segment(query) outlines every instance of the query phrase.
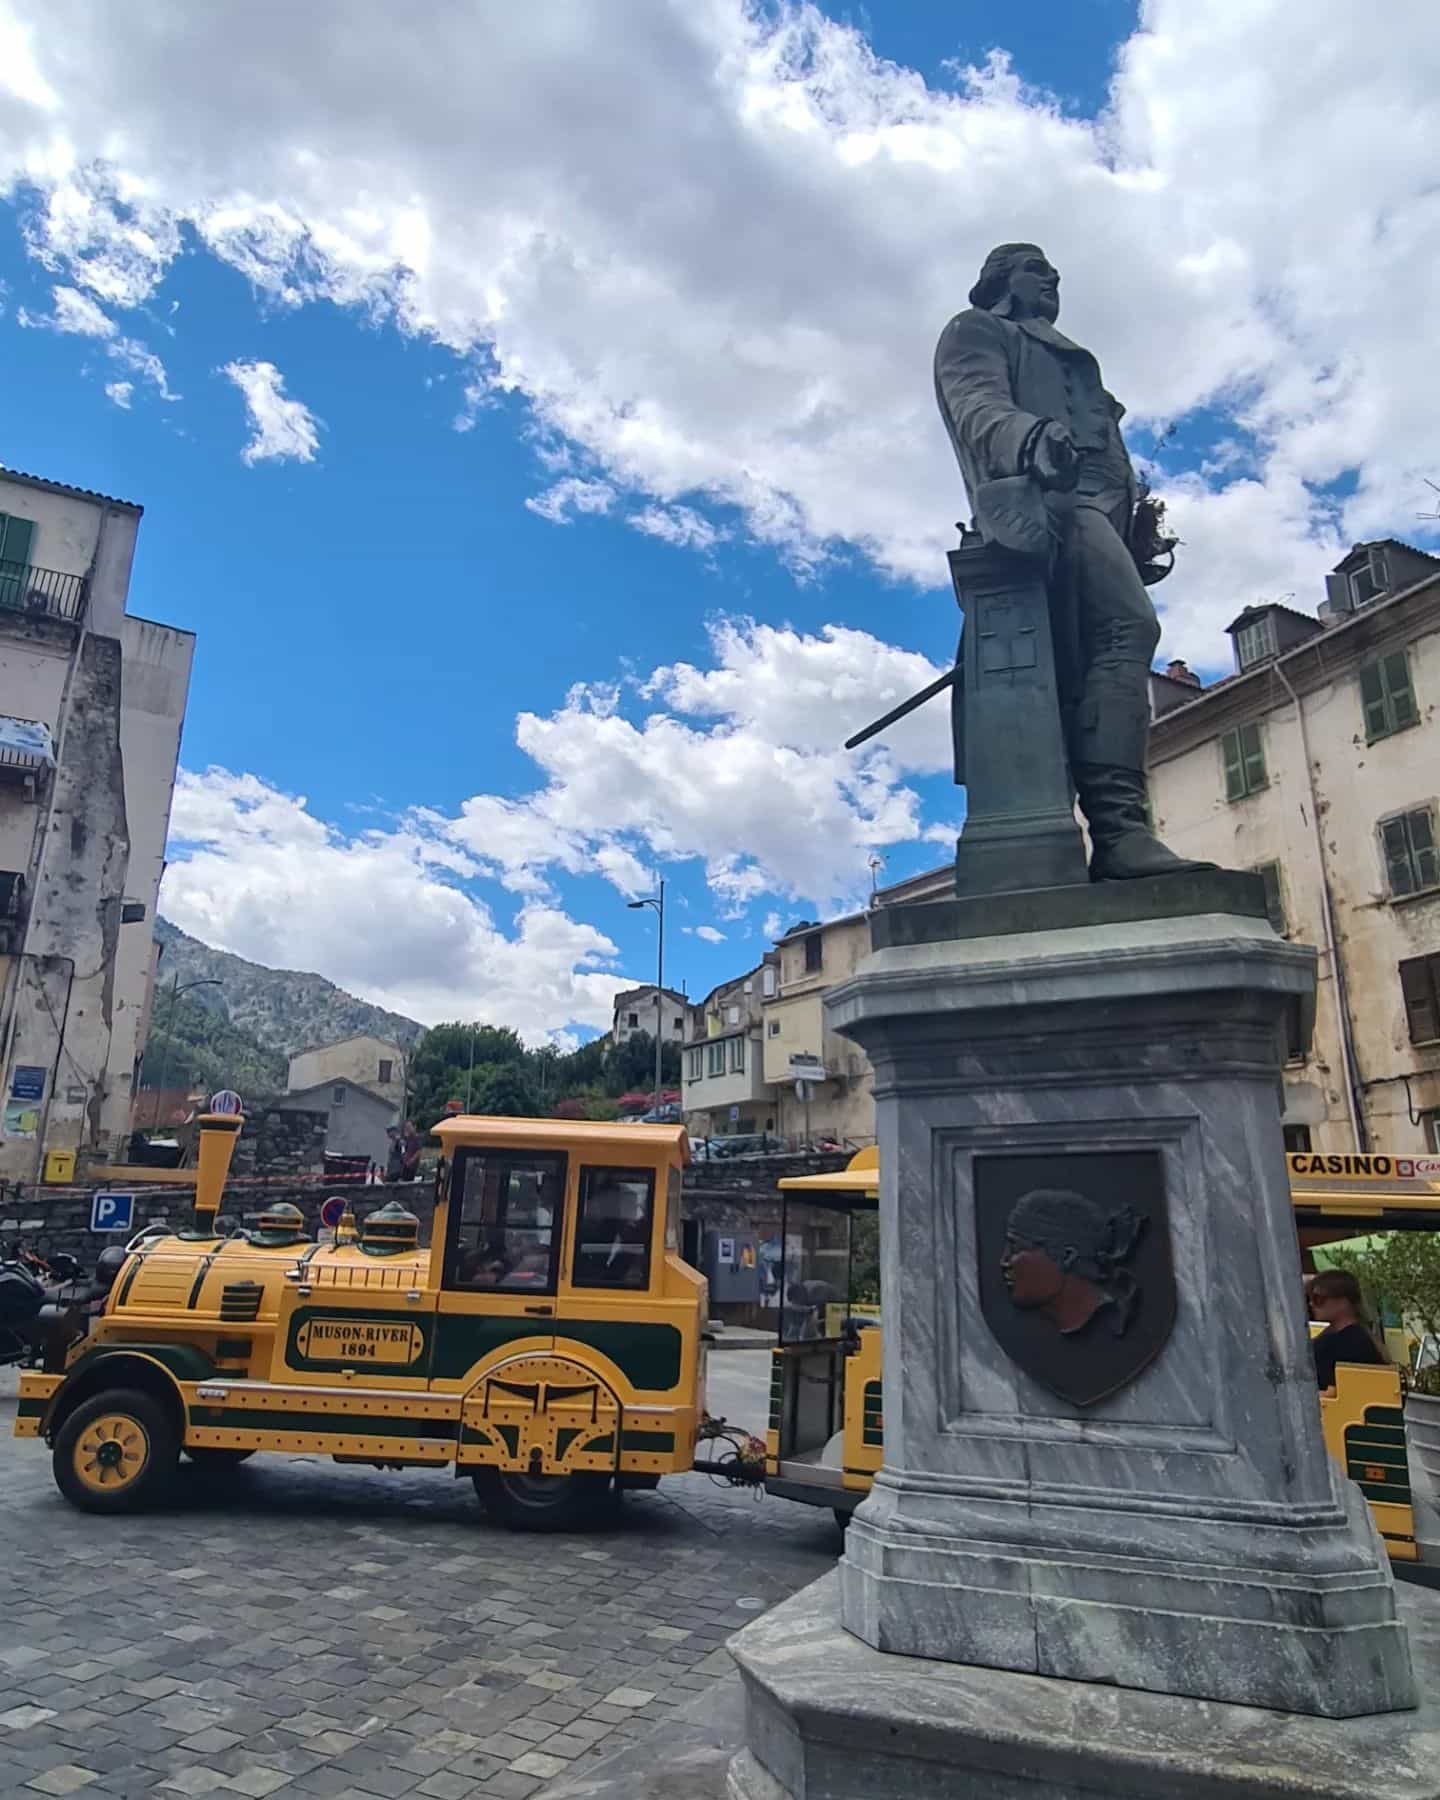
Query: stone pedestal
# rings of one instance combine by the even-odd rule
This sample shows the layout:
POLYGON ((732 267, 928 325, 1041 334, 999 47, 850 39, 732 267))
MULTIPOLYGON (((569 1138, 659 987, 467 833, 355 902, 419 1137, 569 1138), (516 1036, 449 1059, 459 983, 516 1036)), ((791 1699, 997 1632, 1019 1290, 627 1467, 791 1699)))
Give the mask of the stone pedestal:
MULTIPOLYGON (((728 1800, 1440 1800, 1440 1594, 1409 1588, 1402 1603, 1425 1696, 1418 1711, 1342 1720, 1273 1712, 965 1665, 885 1655, 868 1647, 839 1624, 838 1576, 830 1575, 777 1606, 730 1642, 746 1688, 746 1746, 729 1765, 728 1800)), ((711 1792, 698 1783, 671 1787, 657 1779, 656 1794, 711 1792)))
POLYGON ((1396 1622, 1389 1565, 1358 1489, 1336 1478, 1321 1436, 1277 1107, 1287 1011, 1313 1002, 1313 953, 1272 933, 1255 878, 1218 873, 1175 877, 1169 900, 1192 909, 1167 918, 1167 882, 1112 884, 1097 909, 1145 916, 1065 926, 1064 916, 1096 917, 1095 890, 1048 896, 1048 927, 1004 935, 944 936, 1002 925, 1006 900, 907 909, 856 975, 826 998, 830 1024, 862 1044, 874 1065, 881 1161, 885 1467, 850 1527, 841 1580, 844 1626, 877 1650, 1338 1717, 1414 1705, 1405 1634, 1396 1622), (1054 1258, 1094 1277, 1099 1313, 1077 1330, 1022 1310, 1001 1269, 1019 1195, 1078 1192, 1091 1225, 1103 1218, 1109 1249, 1051 1247, 1054 1258))

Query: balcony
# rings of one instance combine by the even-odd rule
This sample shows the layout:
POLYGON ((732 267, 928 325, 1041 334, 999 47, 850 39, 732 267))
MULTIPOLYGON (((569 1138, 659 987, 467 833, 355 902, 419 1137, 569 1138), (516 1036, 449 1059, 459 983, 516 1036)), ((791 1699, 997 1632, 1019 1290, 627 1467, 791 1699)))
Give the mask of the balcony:
POLYGON ((88 584, 85 577, 37 567, 29 564, 0 560, 0 609, 76 622, 84 615, 88 584))

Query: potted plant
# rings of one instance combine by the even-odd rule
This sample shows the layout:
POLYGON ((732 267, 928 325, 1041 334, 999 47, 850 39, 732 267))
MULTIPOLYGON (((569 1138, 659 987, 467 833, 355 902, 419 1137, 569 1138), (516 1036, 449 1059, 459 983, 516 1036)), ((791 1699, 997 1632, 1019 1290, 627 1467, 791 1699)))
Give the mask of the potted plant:
POLYGON ((1336 1264, 1350 1269, 1371 1297, 1397 1312, 1404 1323, 1421 1336, 1420 1349, 1410 1375, 1406 1409, 1407 1434, 1412 1451, 1433 1483, 1440 1487, 1440 1235, 1429 1232, 1396 1232, 1375 1239, 1363 1250, 1335 1256, 1336 1264))

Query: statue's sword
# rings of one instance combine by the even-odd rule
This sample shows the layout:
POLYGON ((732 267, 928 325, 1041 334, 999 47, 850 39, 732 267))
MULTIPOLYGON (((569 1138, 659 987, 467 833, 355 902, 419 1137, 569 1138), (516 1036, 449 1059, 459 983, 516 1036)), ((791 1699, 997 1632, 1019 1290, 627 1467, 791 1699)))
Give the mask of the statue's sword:
POLYGON ((877 735, 953 685, 961 671, 958 663, 934 681, 847 740, 844 747, 848 750, 856 748, 877 735))

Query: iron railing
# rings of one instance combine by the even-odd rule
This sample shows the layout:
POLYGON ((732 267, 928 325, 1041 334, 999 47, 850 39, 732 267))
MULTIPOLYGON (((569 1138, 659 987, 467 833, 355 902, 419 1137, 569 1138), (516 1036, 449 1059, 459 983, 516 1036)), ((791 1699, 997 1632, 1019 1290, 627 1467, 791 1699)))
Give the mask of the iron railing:
POLYGON ((84 614, 88 584, 85 577, 41 568, 23 563, 0 560, 0 607, 77 622, 84 614))

